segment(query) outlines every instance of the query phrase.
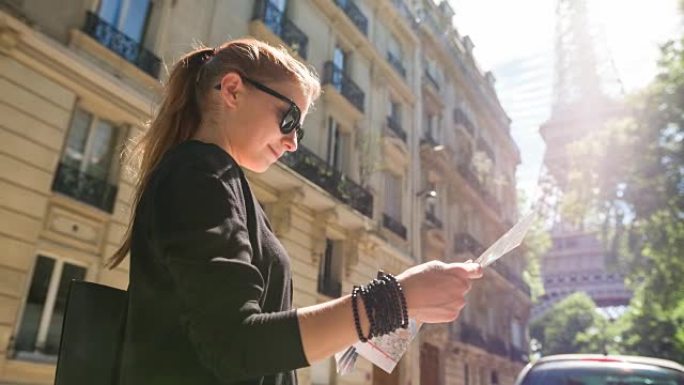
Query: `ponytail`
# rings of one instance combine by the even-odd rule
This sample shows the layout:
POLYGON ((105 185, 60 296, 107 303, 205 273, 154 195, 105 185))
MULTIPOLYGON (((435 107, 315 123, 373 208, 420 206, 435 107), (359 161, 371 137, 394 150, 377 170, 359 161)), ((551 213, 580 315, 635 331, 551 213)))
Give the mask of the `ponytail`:
POLYGON ((164 95, 156 116, 149 126, 147 130, 131 148, 132 158, 138 162, 140 172, 132 206, 132 218, 125 234, 123 243, 109 259, 106 266, 112 269, 119 265, 130 251, 132 234, 131 233, 135 210, 146 187, 151 174, 167 151, 176 145, 191 138, 201 123, 201 113, 196 86, 196 81, 201 70, 203 63, 213 54, 214 50, 210 48, 201 48, 187 54, 178 61, 172 69, 165 87, 164 95))

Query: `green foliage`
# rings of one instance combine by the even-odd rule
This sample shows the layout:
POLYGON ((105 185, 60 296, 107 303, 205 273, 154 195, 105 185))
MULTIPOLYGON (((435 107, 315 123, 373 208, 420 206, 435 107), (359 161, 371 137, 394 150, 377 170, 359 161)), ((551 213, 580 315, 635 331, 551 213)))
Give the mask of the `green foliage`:
POLYGON ((603 350, 604 340, 608 321, 596 311, 596 305, 586 293, 577 293, 569 296, 556 304, 543 316, 530 325, 530 335, 541 344, 541 355, 576 353, 597 353, 603 350))
POLYGON ((684 361, 684 97, 684 39, 663 45, 659 74, 647 89, 627 100, 623 113, 590 135, 586 140, 573 144, 569 150, 573 169, 569 177, 570 190, 566 196, 565 210, 579 218, 591 218, 587 222, 601 228, 606 252, 628 277, 628 283, 635 291, 630 311, 621 322, 621 352, 634 354, 647 355, 684 361))
MULTIPOLYGON (((544 221, 543 216, 539 216, 535 221, 525 237, 524 243, 523 254, 525 261, 525 270, 523 273, 523 278, 530 287, 532 301, 534 302, 545 293, 541 273, 541 257, 551 248, 551 238, 544 221)), ((519 200, 518 205, 521 209, 518 210, 523 213, 527 210, 522 208, 528 205, 526 203, 527 198, 523 190, 518 190, 517 195, 519 200)))

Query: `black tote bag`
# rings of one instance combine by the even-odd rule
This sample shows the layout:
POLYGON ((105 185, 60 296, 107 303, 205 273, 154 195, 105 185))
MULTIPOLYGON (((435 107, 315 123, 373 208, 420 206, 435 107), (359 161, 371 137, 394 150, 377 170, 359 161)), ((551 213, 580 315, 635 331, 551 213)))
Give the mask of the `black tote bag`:
POLYGON ((126 321, 128 296, 126 291, 90 282, 73 280, 70 284, 63 323, 61 340, 56 371, 55 385, 87 385, 117 385, 126 321))

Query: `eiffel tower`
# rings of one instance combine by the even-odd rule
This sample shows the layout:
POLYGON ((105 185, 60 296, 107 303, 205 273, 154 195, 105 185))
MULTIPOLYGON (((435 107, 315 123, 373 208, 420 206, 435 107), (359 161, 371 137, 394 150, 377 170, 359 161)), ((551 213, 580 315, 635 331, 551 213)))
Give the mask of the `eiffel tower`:
MULTIPOLYGON (((555 78, 553 99, 550 118, 539 128, 546 145, 543 170, 539 181, 551 181, 550 185, 545 185, 547 193, 555 196, 543 198, 558 203, 567 187, 570 165, 568 145, 584 138, 593 131, 601 129, 607 120, 620 114, 620 108, 615 96, 622 88, 607 49, 597 50, 602 42, 593 31, 588 0, 557 0, 555 42, 555 78)), ((584 291, 601 307, 626 306, 631 295, 624 286, 621 276, 613 272, 604 256, 604 249, 595 234, 563 220, 556 206, 552 211, 554 223, 552 231, 553 247, 542 259, 542 274, 546 293, 532 311, 533 318, 537 318, 543 314, 554 304, 573 292, 584 291)))
POLYGON ((540 132, 546 144, 546 150, 544 161, 548 171, 562 190, 566 187, 569 168, 567 148, 569 144, 581 139, 594 130, 601 128, 605 121, 616 114, 618 110, 617 104, 610 95, 616 87, 615 82, 617 78, 607 49, 597 50, 596 40, 592 32, 595 28, 591 22, 586 0, 557 0, 555 43, 555 76, 553 100, 550 119, 540 127, 540 132))

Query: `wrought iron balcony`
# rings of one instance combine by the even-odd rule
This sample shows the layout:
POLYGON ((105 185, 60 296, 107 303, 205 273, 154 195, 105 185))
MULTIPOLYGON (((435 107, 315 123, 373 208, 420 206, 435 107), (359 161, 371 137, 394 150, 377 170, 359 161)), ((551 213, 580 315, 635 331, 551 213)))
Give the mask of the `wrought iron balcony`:
POLYGON ((388 52, 387 55, 387 60, 401 76, 405 79, 406 79, 406 70, 403 65, 401 59, 395 56, 390 52, 388 52))
POLYGON ((499 274, 528 296, 532 295, 531 294, 531 290, 528 284, 524 282, 521 276, 517 274, 512 272, 508 266, 501 262, 492 264, 492 266, 497 273, 499 274))
POLYGON ((469 252, 476 257, 480 255, 484 250, 482 246, 473 236, 468 233, 456 233, 454 236, 454 253, 464 253, 469 252))
POLYGON ((476 326, 465 323, 462 323, 461 326, 460 338, 462 342, 476 346, 486 350, 487 347, 487 343, 482 334, 482 333, 476 326))
POLYGON ((486 342, 486 350, 490 353, 498 355, 502 357, 508 358, 510 353, 508 348, 503 340, 497 337, 489 336, 486 342))
POLYGON ((391 0, 400 13, 406 20, 412 28, 417 28, 418 24, 416 17, 404 0, 391 0))
POLYGON ((430 72, 426 69, 424 72, 424 78, 427 79, 430 84, 438 91, 440 90, 440 87, 438 82, 430 72))
POLYGON ((433 138, 432 134, 428 131, 424 133, 424 137, 420 140, 420 145, 425 144, 433 148, 439 145, 439 144, 436 139, 433 138))
POLYGON ((387 124, 390 129, 390 131, 404 142, 406 143, 407 141, 407 136, 406 132, 402 129, 401 125, 393 117, 389 116, 387 118, 387 124))
POLYGON ((331 84, 353 105, 361 112, 364 112, 364 105, 365 95, 361 88, 355 84, 347 74, 345 74, 343 70, 335 65, 332 61, 329 61, 324 64, 323 84, 331 84))
POLYGON ((405 226, 399 221, 393 218, 387 214, 383 214, 383 226, 399 236, 403 239, 407 239, 407 230, 405 226))
POLYGON ((495 212, 500 213, 501 209, 500 203, 496 199, 481 183, 475 174, 470 169, 466 164, 459 164, 457 168, 459 173, 474 190, 478 192, 487 205, 495 212))
POLYGON ((527 363, 529 360, 527 351, 514 347, 516 346, 511 346, 511 348, 509 351, 509 357, 512 361, 522 363, 527 363))
POLYGON ((98 15, 89 11, 86 14, 86 20, 83 27, 83 31, 98 42, 154 78, 158 78, 161 66, 161 61, 158 57, 148 50, 142 47, 140 43, 120 31, 114 26, 101 19, 98 15))
POLYGON ((359 7, 351 0, 335 0, 335 2, 345 13, 356 26, 364 35, 368 36, 368 21, 367 17, 363 14, 359 7))
POLYGON ((80 171, 78 168, 70 166, 64 163, 59 163, 53 182, 52 190, 66 195, 107 212, 112 213, 116 196, 118 191, 118 187, 110 184, 106 181, 92 176, 80 171))
POLYGON ((318 280, 317 291, 320 293, 333 298, 337 298, 341 296, 341 283, 329 277, 318 276, 318 280))
POLYGON ((434 226, 439 229, 443 228, 443 224, 441 220, 437 218, 436 214, 430 211, 426 211, 425 214, 425 218, 428 222, 434 226))
POLYGON ((307 59, 308 43, 308 36, 291 21, 285 15, 276 5, 269 0, 258 0, 255 4, 253 20, 260 20, 275 34, 280 37, 283 42, 297 52, 300 57, 307 59))
POLYGON ((467 116, 460 108, 456 108, 455 110, 454 108, 454 115, 453 119, 455 124, 460 124, 464 126, 468 132, 472 135, 474 135, 475 128, 473 123, 472 122, 467 116))
POLYGON ((371 218, 373 209, 373 195, 361 186, 357 184, 345 175, 334 169, 310 150, 300 144, 298 150, 293 153, 288 153, 281 158, 281 162, 323 189, 342 202, 357 210, 364 215, 371 218))

